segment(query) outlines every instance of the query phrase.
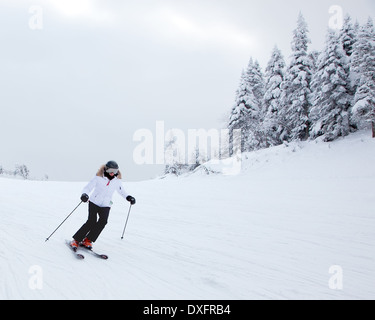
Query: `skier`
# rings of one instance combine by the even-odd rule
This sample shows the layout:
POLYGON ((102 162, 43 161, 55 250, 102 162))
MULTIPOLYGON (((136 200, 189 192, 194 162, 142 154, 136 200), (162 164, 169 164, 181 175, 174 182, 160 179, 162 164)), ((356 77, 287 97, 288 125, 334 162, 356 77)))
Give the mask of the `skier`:
POLYGON ((112 196, 116 190, 119 194, 133 205, 136 203, 135 198, 127 194, 122 185, 121 180, 122 176, 118 165, 115 161, 109 161, 108 163, 100 168, 97 174, 85 187, 82 192, 81 200, 85 203, 89 201, 89 212, 87 221, 77 232, 73 237, 73 240, 70 244, 72 248, 78 248, 80 244, 88 249, 92 249, 92 243, 96 241, 107 224, 110 211, 112 204, 112 196), (98 215, 100 219, 96 219, 98 215), (92 192, 91 196, 88 195, 92 192))

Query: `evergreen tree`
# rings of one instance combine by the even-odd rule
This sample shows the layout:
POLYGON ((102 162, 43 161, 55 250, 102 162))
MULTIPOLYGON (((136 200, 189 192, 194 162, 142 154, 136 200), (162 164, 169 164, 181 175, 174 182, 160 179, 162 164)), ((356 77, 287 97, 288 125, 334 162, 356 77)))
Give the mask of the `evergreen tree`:
POLYGON ((30 172, 26 165, 16 165, 16 169, 14 174, 20 176, 26 180, 29 178, 30 172))
POLYGON ((264 100, 265 88, 264 77, 260 66, 257 60, 252 64, 250 63, 247 70, 248 84, 251 89, 253 98, 253 103, 250 110, 247 128, 247 138, 245 142, 245 149, 249 151, 261 149, 266 147, 267 145, 263 124, 265 116, 265 110, 263 102, 264 100))
POLYGON ((283 86, 283 102, 286 108, 286 112, 285 117, 288 121, 287 126, 291 140, 306 140, 309 135, 309 127, 310 125, 308 116, 310 107, 309 97, 311 92, 310 88, 310 84, 312 76, 313 64, 308 53, 308 45, 310 42, 308 35, 308 28, 305 20, 301 13, 300 13, 297 27, 294 32, 292 47, 293 52, 290 64, 287 70, 285 80, 283 86))
POLYGON ((309 53, 309 57, 311 60, 312 69, 311 70, 313 75, 316 71, 318 66, 318 60, 321 52, 314 50, 309 53))
POLYGON ((335 31, 329 29, 325 49, 320 56, 316 73, 314 75, 312 83, 313 96, 313 106, 310 112, 310 119, 312 123, 311 130, 311 137, 315 138, 319 136, 324 136, 324 141, 332 141, 338 138, 349 134, 349 110, 352 99, 350 93, 350 80, 348 58, 335 31))
POLYGON ((261 127, 262 101, 264 93, 264 82, 258 61, 254 63, 252 57, 247 68, 242 74, 239 89, 237 90, 235 104, 232 110, 229 121, 228 128, 232 133, 234 129, 242 129, 242 139, 241 148, 243 152, 250 151, 258 148, 262 145, 263 139, 262 141, 261 127))
POLYGON ((351 17, 348 14, 345 18, 344 23, 339 35, 342 46, 347 56, 350 57, 352 56, 353 50, 356 40, 356 32, 354 26, 353 26, 351 17))
POLYGON ((286 138, 285 121, 282 110, 283 106, 281 99, 281 92, 282 94, 281 86, 284 80, 286 63, 281 52, 276 46, 273 50, 271 58, 266 69, 265 76, 266 80, 264 100, 265 110, 265 117, 263 126, 267 141, 267 146, 273 146, 281 144, 286 138))
POLYGON ((373 137, 375 138, 375 34, 373 22, 370 17, 367 24, 361 27, 358 36, 358 40, 354 46, 353 59, 353 72, 355 73, 358 85, 354 99, 353 116, 359 125, 365 122, 370 122, 372 126, 373 137))
MULTIPOLYGON (((339 39, 342 45, 343 50, 348 58, 350 79, 349 87, 350 95, 353 102, 355 92, 358 85, 354 79, 352 69, 352 62, 354 47, 357 40, 358 31, 359 29, 359 25, 357 21, 355 25, 353 25, 351 17, 348 14, 345 18, 343 26, 339 34, 339 39)), ((349 117, 350 131, 353 132, 357 130, 358 128, 356 124, 351 115, 351 107, 349 113, 349 117)))
POLYGON ((359 85, 360 80, 362 75, 365 71, 366 66, 364 60, 364 55, 367 53, 363 52, 369 50, 364 48, 366 47, 365 38, 369 38, 366 26, 360 26, 357 21, 355 28, 356 28, 356 41, 353 46, 353 50, 351 58, 351 70, 352 86, 355 94, 359 85))
MULTIPOLYGON (((244 70, 241 75, 240 83, 239 87, 236 92, 235 104, 232 109, 229 120, 228 127, 233 140, 233 130, 238 129, 243 130, 247 126, 249 105, 251 104, 251 95, 250 90, 248 87, 247 78, 244 70)), ((238 141, 232 141, 230 146, 230 150, 233 150, 233 145, 235 144, 240 145, 238 141)), ((245 151, 244 148, 244 142, 242 138, 241 145, 241 152, 245 151)), ((244 134, 242 131, 242 137, 244 134)))

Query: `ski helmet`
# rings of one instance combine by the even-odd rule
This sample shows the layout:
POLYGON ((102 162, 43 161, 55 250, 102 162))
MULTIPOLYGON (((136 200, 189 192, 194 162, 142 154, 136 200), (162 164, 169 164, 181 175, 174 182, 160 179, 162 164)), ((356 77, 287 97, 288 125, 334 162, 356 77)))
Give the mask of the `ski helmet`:
POLYGON ((114 169, 118 170, 119 168, 118 164, 114 161, 109 161, 108 163, 107 161, 106 168, 107 169, 114 169))

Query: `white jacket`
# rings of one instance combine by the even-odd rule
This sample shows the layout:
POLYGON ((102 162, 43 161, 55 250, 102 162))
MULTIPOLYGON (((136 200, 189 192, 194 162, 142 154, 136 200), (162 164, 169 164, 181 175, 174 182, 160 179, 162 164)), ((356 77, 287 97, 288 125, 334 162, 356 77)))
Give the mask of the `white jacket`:
POLYGON ((81 193, 86 193, 90 197, 89 201, 100 207, 111 207, 113 203, 112 198, 115 191, 117 191, 122 197, 126 199, 128 195, 124 188, 123 188, 121 180, 116 177, 112 180, 110 180, 106 177, 100 176, 95 176, 86 186, 81 193), (91 191, 93 193, 90 195, 91 191))

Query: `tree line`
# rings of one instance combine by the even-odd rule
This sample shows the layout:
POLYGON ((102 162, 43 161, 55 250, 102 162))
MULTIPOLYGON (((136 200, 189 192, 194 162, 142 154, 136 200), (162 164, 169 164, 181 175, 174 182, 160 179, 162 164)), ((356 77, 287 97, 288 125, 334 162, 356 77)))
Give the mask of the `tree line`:
POLYGON ((287 63, 276 45, 264 73, 257 61, 251 58, 248 66, 242 73, 234 104, 227 122, 227 127, 230 131, 242 129, 241 147, 243 152, 251 151, 278 145, 292 141, 303 141, 320 137, 323 141, 330 142, 366 127, 372 126, 373 137, 375 137, 375 33, 373 21, 370 17, 364 25, 352 22, 351 16, 347 15, 341 30, 328 29, 324 49, 320 52, 308 50, 310 42, 308 25, 301 13, 298 18, 297 27, 293 33, 291 62, 287 63))
POLYGON ((14 170, 8 170, 4 168, 0 164, 0 175, 5 175, 12 176, 16 177, 17 176, 21 177, 26 180, 28 180, 30 177, 30 171, 26 165, 16 165, 14 170))

